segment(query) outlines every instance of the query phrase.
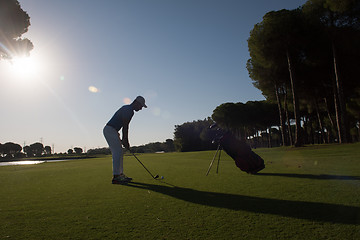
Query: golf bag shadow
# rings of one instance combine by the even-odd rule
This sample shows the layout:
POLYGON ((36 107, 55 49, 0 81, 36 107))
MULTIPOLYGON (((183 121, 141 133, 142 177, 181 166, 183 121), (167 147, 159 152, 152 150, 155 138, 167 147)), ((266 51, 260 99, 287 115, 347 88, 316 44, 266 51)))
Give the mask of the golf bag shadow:
MULTIPOLYGON (((264 160, 258 155, 254 152, 251 149, 245 142, 236 138, 233 134, 229 132, 225 132, 219 128, 216 128, 217 133, 212 143, 218 143, 218 148, 210 165, 208 171, 206 175, 208 175, 214 160, 218 152, 220 151, 218 162, 219 166, 220 155, 222 149, 234 160, 237 167, 241 169, 241 170, 250 174, 255 174, 265 168, 264 160)), ((217 125, 213 125, 209 128, 213 128, 217 125)))

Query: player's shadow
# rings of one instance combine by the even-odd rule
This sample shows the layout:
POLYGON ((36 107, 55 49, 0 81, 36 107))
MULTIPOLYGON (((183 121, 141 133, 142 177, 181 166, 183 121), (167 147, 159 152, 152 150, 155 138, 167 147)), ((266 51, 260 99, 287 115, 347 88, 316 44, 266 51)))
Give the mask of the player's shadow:
POLYGON ((358 176, 354 176, 334 175, 329 175, 323 174, 319 175, 307 174, 302 174, 284 173, 258 173, 254 175, 263 176, 272 176, 281 177, 298 178, 302 178, 320 180, 360 180, 360 177, 358 176))
POLYGON ((221 208, 246 211, 256 213, 270 214, 300 219, 315 221, 348 224, 360 224, 360 208, 358 207, 335 204, 299 201, 295 201, 274 199, 231 194, 202 191, 186 188, 174 186, 170 184, 166 185, 147 184, 147 183, 132 182, 126 186, 137 188, 144 189, 156 192, 189 202, 202 205, 221 208))

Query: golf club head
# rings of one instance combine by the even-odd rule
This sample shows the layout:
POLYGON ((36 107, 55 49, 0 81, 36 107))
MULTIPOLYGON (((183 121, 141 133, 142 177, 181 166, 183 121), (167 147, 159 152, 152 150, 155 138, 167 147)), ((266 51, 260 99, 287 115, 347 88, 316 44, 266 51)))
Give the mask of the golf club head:
POLYGON ((154 176, 154 180, 155 179, 159 178, 159 175, 155 175, 157 176, 154 176))

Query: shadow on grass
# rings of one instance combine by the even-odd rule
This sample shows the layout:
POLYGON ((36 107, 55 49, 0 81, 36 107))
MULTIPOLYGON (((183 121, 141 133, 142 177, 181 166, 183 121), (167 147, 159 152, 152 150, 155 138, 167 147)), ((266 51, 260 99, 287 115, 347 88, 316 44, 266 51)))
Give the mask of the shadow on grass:
POLYGON ((315 221, 348 224, 360 224, 360 208, 358 207, 340 205, 334 204, 310 202, 296 201, 282 200, 247 196, 222 193, 209 192, 174 186, 170 184, 164 183, 168 186, 134 182, 132 182, 125 186, 149 190, 156 192, 189 202, 202 205, 221 208, 246 211, 256 213, 270 214, 300 219, 315 221))
POLYGON ((303 174, 299 174, 281 173, 258 173, 254 175, 263 176, 273 176, 282 177, 299 178, 303 178, 321 180, 360 180, 360 177, 358 176, 351 176, 333 175, 326 175, 320 174, 322 175, 303 174))

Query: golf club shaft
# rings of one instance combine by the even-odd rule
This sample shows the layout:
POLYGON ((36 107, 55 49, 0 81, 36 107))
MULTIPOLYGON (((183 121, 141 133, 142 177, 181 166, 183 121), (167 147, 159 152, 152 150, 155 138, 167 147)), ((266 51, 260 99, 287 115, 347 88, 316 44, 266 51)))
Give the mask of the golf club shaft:
POLYGON ((145 166, 136 156, 132 151, 131 153, 137 160, 144 168, 152 177, 153 178, 155 179, 159 176, 154 176, 145 166))

